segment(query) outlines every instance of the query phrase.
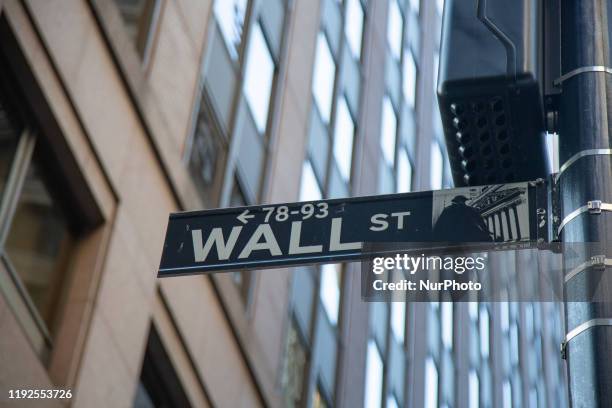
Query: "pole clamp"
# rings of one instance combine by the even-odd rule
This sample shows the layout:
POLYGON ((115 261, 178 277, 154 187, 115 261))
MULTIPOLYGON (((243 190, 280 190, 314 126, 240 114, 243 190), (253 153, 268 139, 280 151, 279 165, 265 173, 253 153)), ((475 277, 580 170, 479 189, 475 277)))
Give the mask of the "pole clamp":
POLYGON ((600 155, 612 155, 612 149, 608 148, 603 148, 599 149, 589 149, 579 152, 575 154, 566 161, 560 168, 558 173, 554 176, 554 180, 555 184, 559 181, 561 174, 567 170, 574 163, 581 158, 589 156, 600 155))
POLYGON ((612 204, 608 203, 604 203, 600 200, 591 200, 593 201, 588 201, 586 205, 584 205, 573 211, 564 218, 558 228, 558 234, 560 235, 563 228, 570 222, 581 214, 585 212, 589 212, 591 214, 598 215, 602 213, 602 211, 612 211, 612 204))
POLYGON ((594 327, 603 326, 612 326, 612 318, 594 318, 583 323, 578 326, 566 334, 564 341, 563 340, 560 346, 561 359, 567 359, 567 347, 569 342, 574 338, 584 332, 594 327))
POLYGON ((559 88, 562 83, 573 77, 583 73, 592 72, 602 72, 612 74, 612 69, 605 66, 585 66, 572 70, 558 78, 553 81, 553 85, 559 88))
POLYGON ((592 268, 598 270, 603 270, 607 267, 612 266, 612 259, 608 258, 604 255, 591 256, 590 260, 586 261, 572 269, 565 277, 564 279, 566 283, 583 271, 592 268))

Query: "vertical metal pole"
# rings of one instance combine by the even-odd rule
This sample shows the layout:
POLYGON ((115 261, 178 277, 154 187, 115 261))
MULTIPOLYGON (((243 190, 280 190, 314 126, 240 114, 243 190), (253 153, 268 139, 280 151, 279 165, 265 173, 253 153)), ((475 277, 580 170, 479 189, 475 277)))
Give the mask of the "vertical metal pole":
MULTIPOLYGON (((594 200, 600 200, 604 203, 612 203, 612 163, 610 154, 587 154, 594 149, 611 149, 612 105, 612 74, 606 72, 602 67, 612 68, 609 20, 612 16, 612 0, 562 0, 561 5, 561 62, 563 77, 559 108, 559 137, 560 163, 565 163, 578 153, 588 153, 577 160, 562 173, 559 184, 563 219, 575 210, 594 200)), ((612 407, 612 327, 606 324, 612 316, 612 302, 583 302, 585 292, 596 283, 600 296, 612 300, 612 280, 608 277, 612 272, 610 267, 605 270, 593 266, 587 268, 566 284, 564 294, 566 303, 565 314, 566 328, 568 333, 577 328, 581 332, 566 343, 565 348, 569 378, 570 398, 573 407, 612 407)), ((563 242, 600 243, 600 254, 612 259, 612 213, 605 211, 597 214, 586 211, 570 221, 562 230, 563 242)))

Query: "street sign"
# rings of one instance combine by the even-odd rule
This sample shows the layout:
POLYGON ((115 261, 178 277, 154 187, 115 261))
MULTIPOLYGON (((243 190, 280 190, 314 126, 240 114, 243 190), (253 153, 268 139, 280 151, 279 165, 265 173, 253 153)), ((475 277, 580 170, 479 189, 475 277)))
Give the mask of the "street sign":
POLYGON ((364 243, 389 242, 511 242, 534 241, 548 230, 545 182, 508 184, 400 194, 221 209, 170 214, 159 272, 160 277, 228 270, 253 269, 301 264, 326 263, 362 259, 365 255, 362 250, 364 243))

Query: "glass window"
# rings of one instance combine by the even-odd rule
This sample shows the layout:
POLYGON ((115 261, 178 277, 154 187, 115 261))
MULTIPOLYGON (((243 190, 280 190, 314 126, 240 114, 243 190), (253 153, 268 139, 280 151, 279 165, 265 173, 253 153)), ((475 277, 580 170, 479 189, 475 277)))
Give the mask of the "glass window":
POLYGON ((347 0, 347 6, 345 24, 345 32, 348 44, 352 54, 356 59, 360 59, 362 43, 364 12, 360 0, 347 0))
POLYGON ((383 156, 386 162, 390 167, 394 167, 396 143, 397 125, 397 118, 391 102, 388 96, 385 96, 383 100, 382 115, 381 140, 381 145, 383 156))
POLYGON ((523 324, 525 336, 527 339, 531 339, 534 335, 534 320, 533 307, 531 303, 527 303, 524 308, 524 320, 523 324))
POLYGON ((216 0, 214 6, 214 14, 218 23, 228 49, 229 54, 233 60, 237 60, 242 37, 243 27, 245 19, 247 4, 247 0, 216 0))
POLYGON ((468 313, 470 320, 475 322, 477 320, 478 316, 478 302, 471 301, 473 302, 468 302, 468 313))
POLYGON ((489 314, 487 309, 485 306, 481 306, 480 311, 479 321, 480 329, 480 342, 481 356, 485 359, 489 357, 489 314))
POLYGON ((468 391, 469 401, 469 408, 479 408, 479 379, 478 375, 475 370, 471 370, 469 374, 469 387, 468 391))
POLYGON ((398 343, 403 344, 404 340, 405 332, 405 319, 406 321, 405 312, 406 304, 403 302, 391 302, 391 325, 392 331, 398 343))
MULTIPOLYGON (((0 288, 0 293, 19 322, 24 334, 43 365, 49 364, 53 355, 57 332, 65 321, 76 323, 73 315, 67 316, 63 307, 69 290, 68 277, 72 272, 73 255, 78 248, 77 241, 82 234, 91 232, 103 220, 94 202, 84 196, 85 203, 75 197, 76 190, 85 186, 70 186, 65 181, 63 168, 58 161, 62 159, 75 165, 67 150, 60 157, 48 148, 50 141, 37 134, 28 121, 35 118, 26 115, 22 116, 18 104, 21 99, 9 82, 13 78, 4 71, 0 78, 0 194, 0 288), (92 211, 86 211, 82 204, 92 211)), ((62 150, 63 142, 56 147, 62 150)), ((77 271, 86 274, 91 271, 77 271)), ((0 58, 1 65, 5 58, 0 58)))
POLYGON ((505 333, 507 333, 509 329, 509 305, 507 301, 504 301, 499 303, 500 307, 500 320, 501 330, 505 333))
POLYGON ((408 154, 405 148, 402 148, 399 153, 398 157, 397 178, 397 184, 396 188, 398 193, 410 192, 412 184, 412 166, 409 159, 408 154))
POLYGON ((438 371, 435 363, 431 357, 426 359, 425 370, 425 401, 424 408, 438 408, 438 371))
POLYGON ((285 345, 283 366, 281 380, 284 398, 284 406, 289 408, 301 406, 306 366, 306 350, 301 339, 295 322, 292 320, 287 332, 285 345))
POLYGON ((202 100, 196 121, 189 163, 189 169, 192 180, 196 183, 198 191, 205 207, 210 208, 217 208, 221 186, 223 179, 225 158, 227 149, 227 144, 222 136, 217 132, 212 124, 212 119, 211 114, 202 100))
POLYGON ((264 133, 266 129, 274 72, 274 63, 269 49, 263 34, 260 24, 257 24, 253 27, 249 42, 244 83, 244 92, 256 125, 259 132, 264 133))
POLYGON ((45 173, 39 164, 40 157, 36 151, 33 160, 29 166, 17 204, 5 245, 5 250, 45 323, 52 329, 54 315, 59 299, 64 273, 68 266, 69 256, 73 241, 73 235, 70 231, 66 215, 60 208, 55 198, 60 191, 43 178, 45 173))
POLYGON ((159 0, 115 0, 126 28, 129 36, 132 40, 141 58, 146 56, 150 42, 153 24, 156 20, 159 7, 159 0))
POLYGON ((445 0, 436 0, 436 3, 437 11, 440 16, 442 16, 445 2, 445 0))
POLYGON ((503 384, 502 393, 503 404, 503 408, 512 408, 512 390, 510 382, 506 380, 503 384))
POLYGON ((321 268, 321 274, 320 297, 324 308, 331 324, 335 326, 337 324, 340 301, 340 279, 341 275, 340 270, 340 264, 324 264, 321 268))
POLYGON ((511 362, 513 366, 517 366, 519 362, 519 357, 520 353, 519 346, 519 334, 517 322, 513 322, 510 327, 510 340, 511 352, 510 354, 511 358, 511 362))
POLYGON ((389 9, 387 33, 387 39, 391 54, 395 60, 399 61, 401 56, 403 24, 403 19, 399 5, 397 0, 389 0, 389 9))
POLYGON ((414 58, 410 49, 406 49, 404 53, 403 68, 403 73, 402 86, 404 97, 411 109, 415 109, 416 101, 416 67, 414 58))
POLYGON ((529 392, 529 406, 532 407, 538 407, 538 395, 537 390, 536 388, 532 388, 529 392))
MULTIPOLYGON (((437 93, 437 85, 439 69, 439 55, 437 52, 434 56, 434 62, 433 66, 434 70, 433 83, 433 90, 435 96, 437 93)), ((438 117, 439 116, 439 112, 437 112, 438 117)), ((437 107, 437 102, 436 105, 437 107)))
POLYGON ((171 407, 190 407, 191 405, 183 388, 172 363, 155 328, 152 326, 150 331, 140 376, 140 380, 137 387, 133 407, 136 408, 171 407))
POLYGON ((420 0, 411 0, 409 2, 411 10, 418 15, 420 11, 420 0))
POLYGON ((12 121, 6 109, 0 101, 0 199, 2 198, 2 194, 6 185, 8 178, 12 162, 16 152, 19 132, 17 131, 17 127, 12 121))
POLYGON ((373 408, 380 407, 382 403, 383 368, 383 364, 381 356, 377 346, 374 340, 370 339, 367 346, 366 365, 365 388, 364 407, 373 408))
POLYGON ((453 341, 453 302, 441 302, 441 323, 442 341, 444 348, 448 350, 452 349, 453 341))
POLYGON ((322 199, 322 192, 312 167, 311 162, 307 160, 303 165, 300 192, 300 201, 316 201, 322 199))
POLYGON ((431 145, 430 172, 431 190, 438 190, 442 188, 443 180, 443 157, 440 145, 437 141, 433 141, 431 145))
POLYGON ((340 99, 338 106, 335 128, 335 133, 333 147, 334 156, 340 173, 346 182, 350 181, 351 173, 353 148, 354 130, 354 124, 345 98, 344 97, 340 99))
POLYGON ((387 399, 387 403, 386 407, 389 408, 399 408, 399 405, 395 396, 393 395, 389 395, 387 399))
POLYGON ((313 95, 322 119, 325 123, 329 123, 332 108, 335 72, 336 67, 326 38, 323 33, 319 33, 317 38, 316 53, 313 80, 313 95))

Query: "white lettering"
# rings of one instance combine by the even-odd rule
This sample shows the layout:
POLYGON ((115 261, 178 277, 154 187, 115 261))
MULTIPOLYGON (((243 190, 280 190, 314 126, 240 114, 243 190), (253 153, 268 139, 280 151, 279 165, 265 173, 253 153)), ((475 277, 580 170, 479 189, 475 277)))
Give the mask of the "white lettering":
POLYGON ((385 219, 389 216, 386 214, 376 214, 371 217, 371 224, 373 224, 369 229, 376 232, 383 231, 387 229, 389 225, 389 224, 385 219), (376 224, 379 226, 374 226, 374 224, 376 224))
POLYGON ((412 213, 409 211, 405 212, 403 212, 393 213, 390 215, 393 217, 397 217, 398 221, 397 220, 398 226, 398 230, 402 230, 404 226, 404 217, 407 216, 408 216, 412 213))
POLYGON ((342 243, 340 242, 341 238, 342 218, 337 218, 333 218, 332 221, 330 239, 330 251, 334 251, 353 250, 361 248, 361 242, 352 242, 342 243))
POLYGON ((249 257, 252 251, 261 250, 268 250, 272 256, 277 256, 282 255, 279 245, 269 224, 260 224, 257 228, 238 257, 240 259, 249 257), (259 240, 263 236, 265 242, 259 242, 259 240))
POLYGON ((192 236, 195 261, 198 262, 204 262, 206 259, 214 243, 216 247, 219 260, 227 260, 230 256, 243 226, 237 226, 233 227, 227 242, 224 241, 223 233, 221 228, 213 228, 204 246, 202 244, 202 230, 192 230, 192 236))
POLYGON ((318 253, 322 252, 323 248, 323 245, 301 246, 300 242, 302 221, 295 221, 292 222, 290 238, 289 253, 291 255, 295 254, 318 253))

